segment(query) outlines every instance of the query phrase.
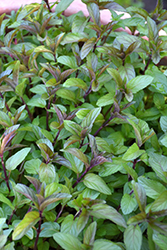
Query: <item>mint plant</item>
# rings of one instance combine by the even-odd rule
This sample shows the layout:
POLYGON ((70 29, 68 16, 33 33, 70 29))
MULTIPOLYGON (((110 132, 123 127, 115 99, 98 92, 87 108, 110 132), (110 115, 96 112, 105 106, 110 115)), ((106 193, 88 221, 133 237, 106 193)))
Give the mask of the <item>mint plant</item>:
POLYGON ((163 9, 162 1, 159 0, 153 13, 148 13, 143 9, 135 7, 124 8, 113 1, 84 0, 90 16, 86 18, 81 11, 68 17, 63 16, 63 12, 74 0, 62 0, 53 8, 56 3, 50 4, 46 1, 27 5, 16 12, 12 11, 10 15, 3 14, 0 18, 0 165, 0 248, 5 250, 34 249, 97 250, 101 249, 118 250, 141 250, 145 249, 165 250, 167 242, 167 169, 166 165, 167 159, 167 74, 166 67, 167 37, 158 35, 161 30, 167 31, 166 24, 167 11, 163 9), (101 24, 99 12, 104 9, 110 9, 113 19, 106 25, 101 24), (128 12, 131 17, 123 20, 118 11, 128 12), (131 34, 116 29, 129 27, 131 34))

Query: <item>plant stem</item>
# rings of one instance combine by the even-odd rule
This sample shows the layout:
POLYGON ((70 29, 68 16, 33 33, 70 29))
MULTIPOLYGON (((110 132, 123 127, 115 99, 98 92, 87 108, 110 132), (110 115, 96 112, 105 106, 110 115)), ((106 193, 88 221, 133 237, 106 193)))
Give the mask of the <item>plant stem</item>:
POLYGON ((24 104, 27 111, 30 119, 32 123, 33 119, 32 114, 31 114, 29 109, 27 105, 22 97, 20 97, 23 103, 24 104))
POLYGON ((96 136, 108 123, 110 121, 113 119, 113 115, 111 115, 109 119, 103 123, 101 127, 94 133, 94 136, 96 136))
POLYGON ((40 216, 39 225, 37 230, 37 234, 34 247, 34 250, 37 250, 37 245, 39 237, 39 235, 41 231, 42 217, 42 211, 39 211, 40 216))
POLYGON ((5 176, 5 180, 7 187, 10 193, 10 191, 9 180, 7 174, 4 161, 3 159, 3 155, 4 154, 0 155, 2 167, 3 167, 3 171, 5 176))
POLYGON ((72 187, 74 188, 81 180, 86 174, 89 170, 90 171, 93 166, 91 164, 81 175, 73 185, 72 187))
POLYGON ((60 133, 60 130, 58 131, 53 143, 53 146, 55 146, 57 139, 60 133))
POLYGON ((52 12, 49 4, 48 0, 44 0, 47 6, 50 13, 52 12))
POLYGON ((55 220, 56 223, 58 219, 62 213, 66 205, 62 206, 55 220))
POLYGON ((144 69, 144 74, 147 69, 151 61, 152 55, 150 53, 148 61, 144 69))
POLYGON ((48 109, 50 109, 50 101, 49 99, 46 113, 46 130, 49 131, 49 113, 48 109))
POLYGON ((12 212, 12 213, 7 223, 7 225, 9 225, 12 219, 14 214, 16 211, 16 210, 15 208, 12 212))

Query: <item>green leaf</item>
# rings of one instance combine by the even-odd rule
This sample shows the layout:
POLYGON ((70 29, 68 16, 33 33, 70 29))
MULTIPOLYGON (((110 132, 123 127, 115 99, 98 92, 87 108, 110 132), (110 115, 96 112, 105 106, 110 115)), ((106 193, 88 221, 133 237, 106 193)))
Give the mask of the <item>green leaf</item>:
POLYGON ((65 36, 61 42, 61 45, 64 45, 70 43, 80 42, 84 42, 88 40, 88 35, 86 33, 82 32, 80 33, 69 33, 65 36))
POLYGON ((67 66, 72 69, 77 69, 78 68, 76 58, 73 56, 61 56, 57 58, 57 61, 62 64, 67 66))
POLYGON ((161 128, 165 134, 167 131, 167 116, 161 116, 160 120, 160 124, 161 128))
POLYGON ((0 249, 4 249, 3 248, 7 241, 7 235, 0 235, 0 249))
POLYGON ((149 179, 144 177, 145 176, 140 176, 138 179, 139 184, 141 184, 144 188, 146 192, 146 195, 151 198, 153 199, 157 199, 160 194, 164 191, 166 190, 165 186, 159 182, 158 181, 149 179))
POLYGON ((145 190, 142 185, 139 184, 132 180, 132 186, 134 191, 135 197, 139 206, 141 212, 144 212, 145 211, 146 203, 146 195, 145 190))
POLYGON ((93 3, 88 3, 87 6, 87 8, 89 12, 89 14, 95 24, 96 23, 98 26, 100 23, 100 15, 99 6, 97 4, 93 3))
POLYGON ((34 96, 27 102, 27 105, 35 107, 45 108, 46 104, 46 101, 40 97, 34 96))
POLYGON ((161 250, 166 250, 167 242, 167 236, 165 236, 161 234, 155 234, 154 232, 153 237, 153 241, 159 246, 161 250))
POLYGON ((126 65, 120 67, 118 71, 122 78, 123 79, 125 79, 126 76, 126 82, 128 82, 132 79, 135 78, 136 74, 135 71, 134 66, 128 63, 124 64, 126 65))
POLYGON ((118 245, 111 241, 104 239, 99 239, 95 241, 93 246, 93 250, 121 250, 122 248, 118 246, 118 245))
POLYGON ((121 214, 118 213, 117 210, 110 206, 106 204, 96 204, 91 207, 90 215, 95 216, 93 217, 104 219, 108 219, 115 223, 116 224, 125 228, 127 227, 126 223, 124 219, 121 214))
POLYGON ((25 148, 21 150, 16 153, 9 158, 8 159, 6 162, 6 169, 10 171, 14 170, 25 158, 28 154, 30 152, 31 148, 25 148))
POLYGON ((111 194, 111 190, 110 189, 102 178, 97 175, 96 175, 92 173, 88 173, 90 174, 86 174, 84 178, 83 182, 85 185, 85 186, 89 188, 100 192, 101 193, 109 195, 111 194))
POLYGON ((6 218, 0 218, 0 233, 2 231, 4 226, 6 222, 6 218))
POLYGON ((76 103, 75 93, 72 91, 68 89, 63 88, 61 89, 60 89, 56 92, 57 96, 62 97, 60 98, 66 99, 75 103, 76 103))
POLYGON ((24 165, 24 168, 28 174, 37 174, 39 172, 39 168, 41 164, 41 160, 37 159, 31 159, 33 160, 26 161, 24 165))
POLYGON ((80 241, 77 239, 79 238, 77 238, 72 235, 65 233, 57 233, 53 235, 53 239, 64 249, 67 250, 80 250, 82 249, 82 245, 80 241))
POLYGON ((45 222, 41 225, 42 231, 40 233, 39 237, 45 238, 46 237, 51 237, 56 233, 59 231, 60 227, 60 225, 58 223, 49 221, 50 222, 45 222))
POLYGON ((76 123, 72 121, 68 120, 64 120, 64 125, 65 129, 72 133, 73 135, 77 135, 80 136, 82 129, 82 127, 76 123))
POLYGON ((62 12, 68 8, 68 6, 75 0, 61 0, 57 5, 55 11, 56 15, 58 15, 62 13, 62 12))
POLYGON ((113 104, 114 102, 115 91, 114 91, 112 92, 111 92, 99 98, 96 104, 96 105, 101 107, 113 104))
POLYGON ((134 226, 135 225, 131 225, 127 227, 124 233, 124 240, 126 248, 126 249, 131 250, 139 250, 141 249, 142 241, 142 233, 140 227, 138 225, 134 226))
POLYGON ((167 190, 166 190, 162 192, 159 196, 152 204, 150 208, 153 212, 167 209, 167 190))
POLYGON ((137 206, 137 202, 135 198, 133 197, 134 196, 126 193, 125 193, 122 198, 121 201, 121 209, 124 215, 125 214, 130 214, 133 210, 134 212, 134 210, 137 206))
POLYGON ((144 150, 140 150, 136 143, 135 143, 130 147, 129 147, 125 154, 124 154, 122 159, 128 161, 133 161, 133 160, 138 158, 140 156, 145 152, 144 150))
POLYGON ((156 44, 158 41, 158 35, 159 37, 158 32, 157 26, 155 21, 148 16, 147 19, 148 31, 149 37, 149 41, 154 41, 156 44))
POLYGON ((29 199, 37 204, 38 202, 38 200, 33 189, 30 188, 23 184, 19 184, 19 182, 14 188, 16 191, 22 194, 28 198, 29 199))
POLYGON ((167 171, 167 167, 166 163, 167 161, 167 157, 163 156, 165 155, 160 155, 156 153, 149 153, 149 163, 153 170, 154 170, 158 177, 162 179, 166 184, 167 182, 167 178, 164 173, 166 173, 167 171))
POLYGON ((87 41, 85 42, 80 52, 80 56, 82 60, 86 57, 94 46, 96 41, 96 39, 97 38, 93 37, 91 38, 87 41))
POLYGON ((131 224, 135 224, 135 225, 145 221, 147 216, 145 212, 142 212, 138 214, 133 216, 129 219, 128 219, 127 223, 128 225, 131 224))
POLYGON ((108 73, 110 74, 115 81, 118 87, 121 88, 123 84, 123 83, 120 73, 115 69, 111 68, 107 68, 108 73))
POLYGON ((41 203, 39 208, 40 210, 41 211, 42 211, 49 205, 53 203, 63 199, 67 199, 71 198, 71 195, 66 193, 59 193, 57 194, 53 194, 44 199, 41 203))
POLYGON ((0 124, 6 127, 9 127, 13 125, 8 115, 2 111, 0 111, 0 124))
POLYGON ((12 235, 12 239, 14 240, 18 240, 22 238, 27 232, 27 231, 35 225, 40 219, 40 217, 39 212, 35 211, 30 211, 32 212, 29 212, 25 215, 23 219, 17 226, 14 230, 14 231, 12 235))
POLYGON ((97 227, 97 222, 95 221, 96 222, 92 222, 86 230, 84 236, 83 243, 90 246, 93 245, 95 238, 96 231, 97 227))
POLYGON ((84 90, 85 91, 86 91, 88 86, 87 85, 82 79, 76 78, 70 78, 66 80, 63 85, 65 87, 77 87, 84 90))
POLYGON ((87 157, 80 149, 74 148, 67 148, 64 150, 62 150, 69 153, 73 155, 83 162, 87 167, 89 164, 88 158, 87 157))
POLYGON ((54 165, 50 163, 46 164, 45 163, 41 163, 41 164, 39 168, 39 178, 41 182, 46 182, 44 183, 49 184, 55 181, 56 175, 56 173, 54 165))
POLYGON ((4 81, 7 76, 9 76, 12 71, 13 70, 7 70, 3 71, 0 75, 0 83, 4 81))
POLYGON ((82 127, 85 128, 89 128, 90 131, 92 127, 94 122, 100 113, 101 109, 100 107, 98 108, 92 109, 86 116, 83 120, 81 124, 82 127))
MULTIPOLYGON (((14 206, 9 199, 5 197, 1 192, 0 194, 0 201, 6 204, 13 210, 16 208, 14 206)), ((0 229, 0 231, 1 231, 1 230, 0 229)))
POLYGON ((132 93, 136 93, 145 88, 149 85, 150 85, 153 80, 153 77, 146 75, 142 76, 138 76, 132 79, 127 83, 126 88, 132 91, 132 93))

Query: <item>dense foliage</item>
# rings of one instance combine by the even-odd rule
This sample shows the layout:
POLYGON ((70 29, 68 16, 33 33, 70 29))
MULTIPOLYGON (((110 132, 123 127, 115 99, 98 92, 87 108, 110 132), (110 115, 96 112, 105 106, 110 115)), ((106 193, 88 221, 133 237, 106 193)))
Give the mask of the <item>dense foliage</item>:
POLYGON ((86 18, 81 12, 68 17, 61 15, 73 0, 61 0, 54 12, 50 12, 46 4, 32 4, 19 9, 17 13, 13 12, 9 15, 3 14, 0 18, 0 153, 1 162, 0 189, 0 248, 5 250, 24 249, 106 250, 161 250, 166 250, 167 242, 167 89, 166 55, 167 47, 167 36, 159 37, 159 31, 166 28, 167 11, 163 10, 161 1, 159 0, 154 13, 148 14, 145 10, 135 7, 124 9, 113 1, 85 0, 90 16, 86 18), (99 9, 110 9, 113 19, 106 25, 100 24, 99 9), (114 11, 126 11, 132 17, 124 20, 114 11), (128 26, 133 35, 122 31, 118 32, 116 28, 124 28, 128 26), (149 39, 142 39, 143 35, 149 39))

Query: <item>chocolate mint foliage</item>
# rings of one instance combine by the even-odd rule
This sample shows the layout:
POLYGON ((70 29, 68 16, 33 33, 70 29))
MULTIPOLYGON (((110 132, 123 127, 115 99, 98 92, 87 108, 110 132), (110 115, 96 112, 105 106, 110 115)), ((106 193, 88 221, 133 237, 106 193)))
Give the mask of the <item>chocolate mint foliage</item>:
POLYGON ((44 0, 41 4, 34 3, 20 8, 16 13, 12 10, 11 15, 4 14, 0 16, 0 174, 0 249, 7 250, 31 249, 38 250, 60 249, 71 250, 166 250, 167 242, 167 72, 166 64, 167 36, 159 36, 159 30, 167 31, 167 11, 163 10, 162 1, 158 1, 155 10, 151 13, 136 7, 124 8, 112 1, 84 0, 90 15, 86 18, 81 11, 68 17, 63 16, 64 10, 71 4, 72 0, 61 0, 53 12, 53 5, 44 0), (112 20, 106 25, 101 24, 99 10, 108 9, 112 12, 112 20), (131 17, 123 20, 118 10, 129 13, 131 17), (130 34, 117 29, 129 27, 130 34))

